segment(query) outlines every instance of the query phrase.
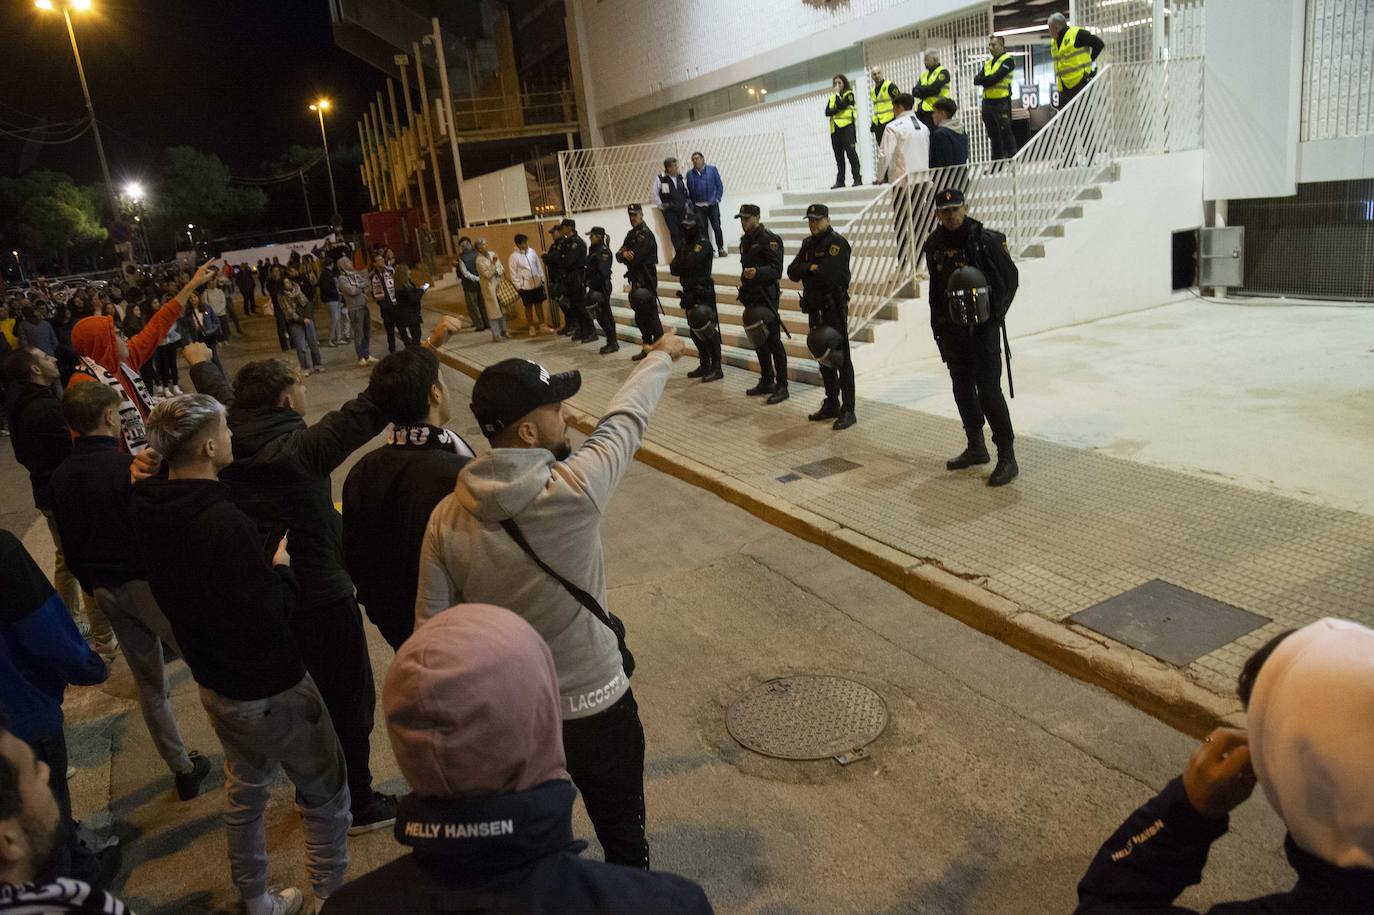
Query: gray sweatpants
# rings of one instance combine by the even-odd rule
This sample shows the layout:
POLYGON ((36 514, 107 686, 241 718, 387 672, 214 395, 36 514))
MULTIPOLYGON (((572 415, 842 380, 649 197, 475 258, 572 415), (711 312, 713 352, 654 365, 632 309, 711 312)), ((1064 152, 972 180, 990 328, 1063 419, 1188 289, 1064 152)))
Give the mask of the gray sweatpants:
POLYGON ((96 587, 94 598, 120 642, 138 688, 141 712, 157 750, 173 773, 188 773, 192 766, 170 704, 170 685, 166 676, 162 642, 180 652, 168 621, 158 606, 148 583, 143 580, 133 580, 113 588, 96 587))
POLYGON ((348 863, 346 838, 351 818, 344 757, 327 710, 312 678, 308 674, 295 687, 265 699, 246 701, 233 700, 201 687, 201 699, 225 752, 226 792, 227 808, 224 815, 232 880, 245 900, 267 892, 267 864, 264 816, 272 784, 279 768, 294 784, 305 835, 307 866, 316 896, 327 897, 343 883, 348 863))

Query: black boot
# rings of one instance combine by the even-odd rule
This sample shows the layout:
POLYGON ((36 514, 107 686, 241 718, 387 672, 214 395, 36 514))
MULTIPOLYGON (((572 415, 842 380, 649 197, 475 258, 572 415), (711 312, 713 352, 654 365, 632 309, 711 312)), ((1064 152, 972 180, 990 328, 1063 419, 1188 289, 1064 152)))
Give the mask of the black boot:
POLYGON ((641 361, 647 357, 647 349, 640 348, 641 350, 632 356, 632 361, 641 361))
POLYGON ((710 373, 710 368, 708 364, 704 363, 699 363, 698 367, 688 372, 686 377, 694 379, 700 378, 710 373))
POLYGON ((773 405, 783 402, 789 398, 788 387, 786 383, 776 386, 771 396, 767 399, 766 404, 773 405))
POLYGON ((612 338, 604 345, 599 350, 600 355, 604 355, 616 352, 619 350, 619 345, 616 339, 612 338))
POLYGON ((987 480, 987 485, 995 487, 1007 485, 1018 476, 1019 470, 1012 446, 998 447, 998 458, 994 470, 987 480))
POLYGON ((760 380, 757 385, 744 391, 747 396, 755 396, 770 395, 774 393, 775 389, 774 383, 760 380))
POLYGON ((707 383, 722 380, 724 377, 722 366, 718 363, 713 363, 708 369, 706 374, 702 376, 703 383, 707 383))
POLYGON ((857 421, 854 409, 843 409, 840 414, 831 427, 837 431, 846 429, 854 425, 857 421))
POLYGON ((971 440, 965 450, 958 456, 947 461, 946 466, 948 470, 958 470, 977 465, 986 464, 991 460, 985 444, 980 435, 978 440, 971 440))
POLYGON ((840 415, 838 403, 834 399, 826 398, 823 402, 819 411, 808 415, 808 420, 813 421, 822 421, 836 419, 840 415))

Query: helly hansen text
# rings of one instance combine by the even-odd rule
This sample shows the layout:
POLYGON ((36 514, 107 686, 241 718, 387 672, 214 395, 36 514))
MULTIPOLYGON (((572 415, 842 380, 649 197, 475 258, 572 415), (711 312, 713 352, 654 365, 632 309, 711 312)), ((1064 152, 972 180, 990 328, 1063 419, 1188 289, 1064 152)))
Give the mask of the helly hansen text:
POLYGON ((514 834, 513 820, 497 820, 488 822, 472 823, 432 823, 410 822, 405 825, 404 833, 406 837, 425 839, 443 838, 450 839, 477 838, 493 837, 514 834))

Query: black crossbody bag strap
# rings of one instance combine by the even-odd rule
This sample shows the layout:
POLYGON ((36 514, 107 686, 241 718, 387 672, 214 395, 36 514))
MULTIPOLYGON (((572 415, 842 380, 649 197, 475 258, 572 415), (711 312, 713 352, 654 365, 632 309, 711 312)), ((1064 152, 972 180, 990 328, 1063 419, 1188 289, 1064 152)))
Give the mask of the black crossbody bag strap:
POLYGON ((619 633, 598 601, 587 592, 569 581, 545 563, 533 550, 526 540, 522 532, 513 519, 505 519, 500 522, 501 526, 539 568, 562 585, 564 589, 619 637, 619 633))

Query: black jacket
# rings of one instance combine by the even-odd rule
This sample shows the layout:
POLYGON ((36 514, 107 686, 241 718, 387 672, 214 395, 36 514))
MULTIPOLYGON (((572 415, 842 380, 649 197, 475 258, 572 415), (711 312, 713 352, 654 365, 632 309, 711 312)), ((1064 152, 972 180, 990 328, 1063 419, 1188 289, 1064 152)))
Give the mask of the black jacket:
POLYGON ((761 302, 777 311, 781 294, 779 283, 783 273, 784 248, 781 238, 760 224, 754 231, 741 237, 740 252, 741 269, 752 267, 758 272, 751 280, 741 276, 740 299, 742 304, 749 305, 761 302))
POLYGON ((273 567, 263 554, 275 550, 276 542, 265 548, 258 528, 230 499, 230 489, 219 481, 150 479, 135 485, 131 502, 133 526, 146 563, 148 581, 197 683, 232 700, 249 701, 273 696, 300 683, 306 671, 288 621, 298 597, 294 577, 287 567, 273 567))
POLYGON ((396 292, 396 304, 393 313, 393 320, 400 325, 413 325, 422 323, 421 301, 425 290, 412 285, 404 286, 398 285, 396 292))
POLYGON ((52 387, 29 382, 11 386, 7 393, 7 414, 16 459, 29 471, 32 494, 35 506, 43 511, 51 508, 50 481, 52 474, 71 452, 72 441, 62 414, 60 400, 52 387))
POLYGON ((573 839, 570 816, 576 792, 571 783, 559 779, 523 792, 460 800, 408 797, 401 800, 395 827, 396 840, 412 847, 413 852, 354 880, 330 895, 320 915, 372 915, 379 912, 432 913, 460 913, 492 915, 709 915, 713 910, 700 886, 673 874, 646 871, 579 858, 586 844, 573 839), (464 838, 444 838, 445 831, 471 833, 488 832, 464 838))
POLYGON ((809 313, 818 309, 837 308, 847 304, 849 296, 850 268, 849 264, 851 249, 849 243, 832 226, 822 233, 804 238, 798 253, 787 269, 789 279, 801 282, 803 287, 803 310, 809 313), (817 265, 816 271, 809 270, 812 263, 817 265))
POLYGON ((52 501, 66 562, 85 592, 90 594, 98 587, 115 587, 146 576, 130 518, 132 456, 121 450, 118 439, 105 436, 82 436, 75 441, 71 454, 52 475, 52 501))
POLYGON ((932 132, 930 138, 929 167, 933 169, 947 166, 967 164, 969 156, 969 136, 961 130, 953 130, 942 124, 932 132))
POLYGON ((616 254, 616 261, 626 264, 627 270, 626 276, 636 286, 647 286, 652 287, 656 285, 657 244, 654 235, 644 222, 637 226, 632 226, 616 254), (633 253, 633 260, 627 262, 624 257, 627 251, 633 253))
MULTIPOLYGON (((1196 812, 1188 800, 1181 779, 1175 778, 1161 793, 1131 814, 1101 848, 1078 886, 1078 915, 1185 913, 1191 911, 1174 905, 1174 900, 1188 887, 1200 882, 1211 844, 1228 831, 1229 818, 1207 819, 1196 812)), ((1290 891, 1249 900, 1219 904, 1209 909, 1211 915, 1336 913, 1350 915, 1374 913, 1374 870, 1336 867, 1299 848, 1289 835, 1284 850, 1299 879, 1290 891)))
POLYGON ((945 294, 951 274, 962 266, 973 266, 983 271, 990 283, 991 309, 994 320, 1002 320, 1012 303, 1019 285, 1019 272, 1008 251, 1005 236, 982 225, 978 220, 967 218, 959 230, 952 233, 939 226, 929 236, 922 249, 928 268, 932 327, 938 330, 955 327, 948 314, 945 303, 945 294))
POLYGON ((343 543, 348 572, 356 586, 358 600, 392 647, 397 648, 413 632, 420 552, 426 526, 434 507, 454 490, 458 474, 470 458, 453 450, 458 441, 466 452, 473 450, 454 432, 425 425, 397 428, 391 443, 362 457, 348 474, 343 487, 343 543))
POLYGON ((340 294, 337 280, 337 276, 333 267, 326 267, 320 271, 319 286, 320 300, 324 303, 340 301, 340 294))
POLYGON ((221 473, 221 480, 228 486, 234 502, 256 523, 267 557, 288 530, 292 567, 300 583, 302 608, 315 608, 353 596, 353 585, 345 567, 340 517, 333 504, 330 475, 352 453, 385 428, 386 421, 365 392, 309 426, 301 416, 289 408, 241 409, 233 405, 233 392, 217 365, 207 362, 192 367, 191 377, 197 391, 211 395, 229 407, 227 419, 233 434, 234 462, 221 473))
POLYGON ((584 281, 589 291, 602 293, 607 296, 608 302, 612 291, 612 270, 613 256, 607 244, 603 243, 590 247, 584 270, 584 281))

